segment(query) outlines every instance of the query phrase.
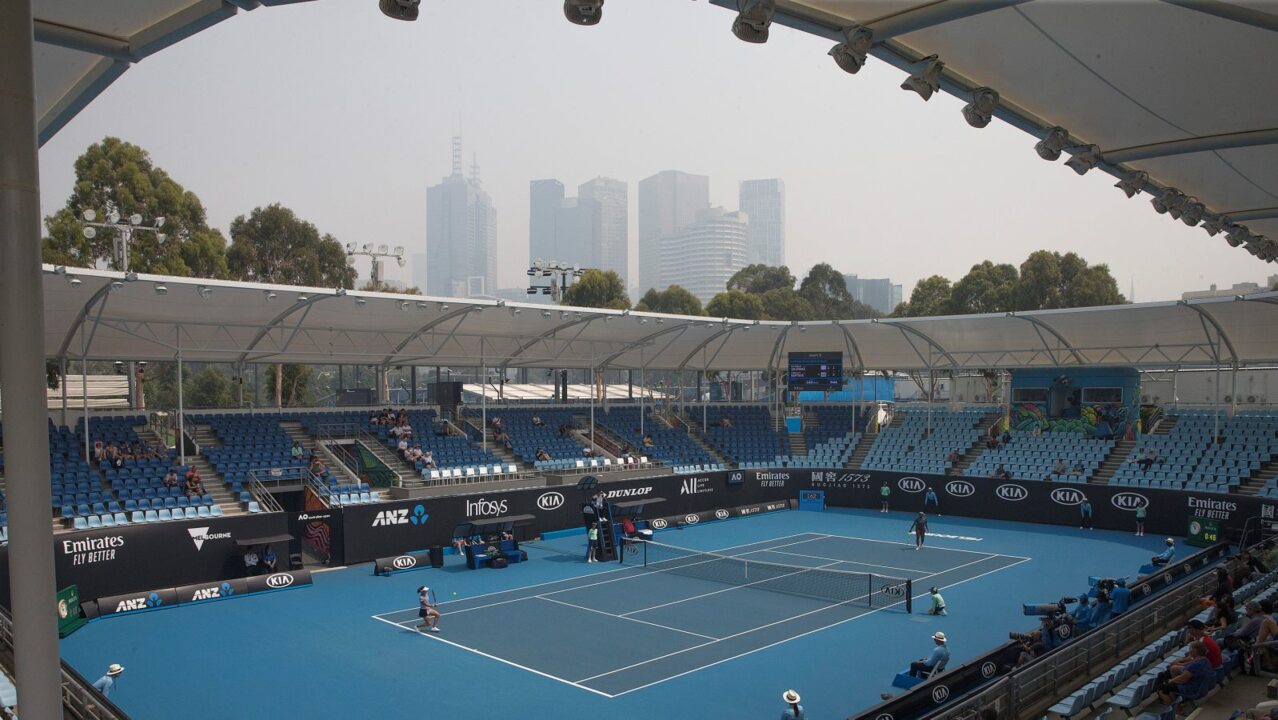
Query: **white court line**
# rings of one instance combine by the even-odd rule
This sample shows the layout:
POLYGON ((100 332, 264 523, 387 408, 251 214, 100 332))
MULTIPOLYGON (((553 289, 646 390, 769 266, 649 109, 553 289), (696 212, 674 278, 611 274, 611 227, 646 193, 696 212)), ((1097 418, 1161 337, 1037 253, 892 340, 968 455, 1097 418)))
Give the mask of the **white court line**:
MULTIPOLYGON (((835 563, 853 564, 874 567, 879 567, 908 572, 927 573, 927 570, 919 569, 905 568, 875 563, 871 563, 855 560, 842 560, 828 557, 781 551, 770 551, 781 554, 812 559, 831 561, 835 563)), ((759 550, 746 554, 752 554, 762 552, 768 552, 771 550, 759 550)))
MULTIPOLYGON (((1027 557, 1007 555, 999 553, 989 553, 964 549, 956 548, 934 546, 928 547, 925 546, 925 550, 932 549, 990 556, 999 556, 1013 558, 1020 560, 1027 560, 1032 559, 1027 557)), ((906 543, 854 536, 839 535, 835 534, 821 533, 820 536, 828 538, 837 538, 858 540, 862 541, 913 547, 914 543, 906 543)))
POLYGON ((627 617, 624 615, 618 615, 587 607, 557 600, 542 595, 538 595, 533 599, 538 599, 571 607, 576 609, 600 614, 612 618, 620 618, 629 621, 677 632, 695 636, 711 640, 719 640, 716 637, 659 624, 627 617))
MULTIPOLYGON (((476 649, 446 639, 435 633, 423 634, 415 630, 411 630, 417 634, 476 654, 535 674, 553 680, 608 698, 612 698, 616 696, 592 688, 587 687, 566 679, 540 671, 476 649)), ((373 615, 374 619, 405 630, 411 629, 401 624, 373 615)))
MULTIPOLYGON (((573 582, 602 575, 611 574, 629 570, 640 569, 644 566, 627 565, 614 570, 603 571, 584 575, 522 586, 515 588, 470 596, 456 600, 450 600, 438 604, 442 606, 452 603, 463 602, 479 598, 512 593, 548 585, 573 582)), ((693 551, 698 552, 722 553, 727 550, 731 550, 772 541, 772 539, 741 544, 710 551, 693 551)), ((518 598, 453 612, 461 612, 504 604, 533 597, 532 594, 518 598)), ((372 616, 380 619, 384 616, 418 610, 418 605, 408 608, 380 613, 372 616)), ((806 536, 822 537, 821 533, 803 532, 776 538, 773 540, 782 540, 795 537, 806 536)), ((590 583, 554 592, 563 592, 580 588, 591 587, 601 583, 590 583)), ((783 547, 810 541, 805 540, 774 546, 783 547)), ((637 575, 633 573, 622 580, 649 574, 645 572, 637 575)))
MULTIPOLYGON (((615 698, 662 683, 745 656, 818 632, 828 629, 895 606, 895 605, 874 609, 853 617, 849 618, 784 639, 723 659, 636 687, 625 690, 609 697, 615 698)), ((992 573, 1008 569, 1027 561, 1032 558, 1022 558, 1013 564, 992 570, 940 588, 948 589, 979 578, 992 573)), ((667 657, 680 653, 671 653, 663 657, 667 657)), ((576 682, 584 682, 593 678, 588 678, 576 682)))
POLYGON ((788 576, 799 574, 808 570, 824 568, 837 564, 842 561, 836 561, 825 565, 806 568, 772 578, 768 578, 750 583, 730 587, 681 599, 625 613, 620 617, 627 617, 631 615, 685 602, 751 586, 788 576))

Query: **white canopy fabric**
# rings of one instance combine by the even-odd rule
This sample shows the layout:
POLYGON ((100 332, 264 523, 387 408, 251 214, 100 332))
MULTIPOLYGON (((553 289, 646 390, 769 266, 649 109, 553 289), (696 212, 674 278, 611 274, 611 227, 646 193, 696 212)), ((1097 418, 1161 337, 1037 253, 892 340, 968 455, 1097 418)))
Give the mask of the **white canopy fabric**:
POLYGON ((1278 293, 1108 307, 952 317, 797 323, 729 320, 480 300, 467 300, 117 273, 44 266, 46 356, 108 360, 173 360, 180 350, 185 360, 243 363, 353 364, 676 370, 758 370, 785 367, 789 352, 842 351, 846 370, 983 369, 1099 365, 1155 368, 1200 365, 1278 363, 1278 293))

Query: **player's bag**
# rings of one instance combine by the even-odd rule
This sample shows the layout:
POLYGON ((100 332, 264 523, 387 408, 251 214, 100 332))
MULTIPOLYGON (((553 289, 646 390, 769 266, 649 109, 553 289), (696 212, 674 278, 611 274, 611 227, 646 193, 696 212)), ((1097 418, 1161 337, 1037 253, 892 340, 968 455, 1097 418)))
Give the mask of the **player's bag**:
POLYGON ((508 559, 504 556, 498 556, 500 557, 493 558, 490 562, 490 566, 495 569, 506 568, 508 565, 508 559))

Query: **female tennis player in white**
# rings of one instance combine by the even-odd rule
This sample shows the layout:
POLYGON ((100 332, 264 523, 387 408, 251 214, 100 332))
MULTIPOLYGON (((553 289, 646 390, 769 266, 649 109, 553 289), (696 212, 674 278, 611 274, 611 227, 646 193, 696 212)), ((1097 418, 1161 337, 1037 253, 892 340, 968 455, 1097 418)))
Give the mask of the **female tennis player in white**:
POLYGON ((426 586, 422 586, 417 589, 419 601, 419 616, 423 622, 416 627, 420 633, 424 627, 431 632, 440 632, 438 626, 441 615, 437 609, 433 592, 426 586))

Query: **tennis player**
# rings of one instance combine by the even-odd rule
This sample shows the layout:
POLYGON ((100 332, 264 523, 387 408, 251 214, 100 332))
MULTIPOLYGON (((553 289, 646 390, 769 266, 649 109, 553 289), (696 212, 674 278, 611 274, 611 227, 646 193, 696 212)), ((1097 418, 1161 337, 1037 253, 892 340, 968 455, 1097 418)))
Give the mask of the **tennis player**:
POLYGON ((424 627, 431 632, 440 632, 438 625, 441 617, 440 613, 436 608, 431 590, 426 586, 420 586, 417 590, 419 601, 419 616, 423 621, 416 628, 420 633, 424 627))
POLYGON ((926 534, 928 527, 928 523, 927 518, 924 512, 920 511, 914 520, 909 531, 915 533, 915 550, 921 549, 924 543, 926 534))

